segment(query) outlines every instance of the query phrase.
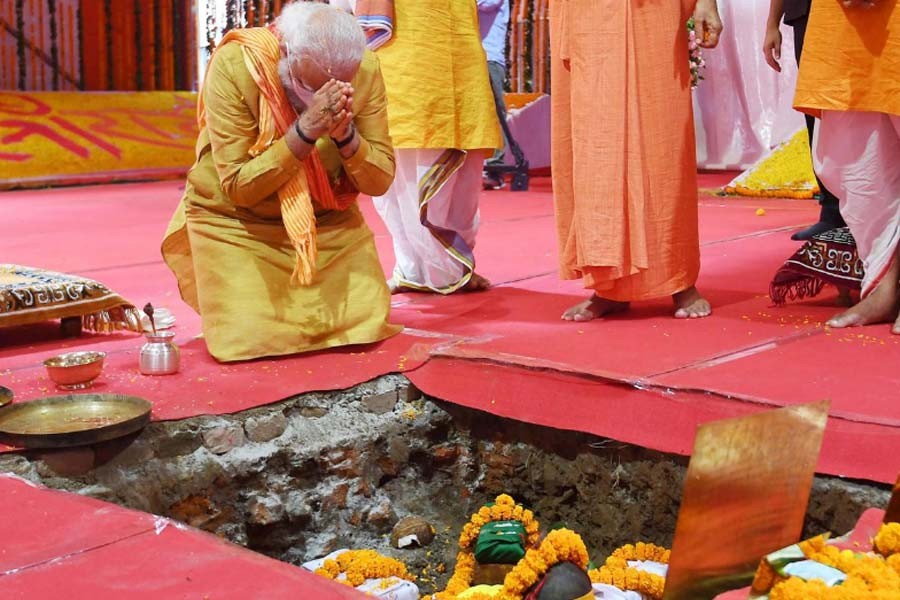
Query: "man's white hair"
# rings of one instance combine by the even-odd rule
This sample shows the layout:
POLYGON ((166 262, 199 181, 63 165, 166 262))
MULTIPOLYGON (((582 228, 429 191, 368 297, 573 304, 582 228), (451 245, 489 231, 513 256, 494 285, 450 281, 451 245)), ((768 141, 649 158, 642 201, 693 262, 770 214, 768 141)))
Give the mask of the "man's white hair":
POLYGON ((354 16, 325 4, 313 2, 294 2, 284 7, 276 23, 292 61, 297 60, 302 56, 311 60, 336 79, 348 81, 356 74, 366 48, 366 37, 354 16))

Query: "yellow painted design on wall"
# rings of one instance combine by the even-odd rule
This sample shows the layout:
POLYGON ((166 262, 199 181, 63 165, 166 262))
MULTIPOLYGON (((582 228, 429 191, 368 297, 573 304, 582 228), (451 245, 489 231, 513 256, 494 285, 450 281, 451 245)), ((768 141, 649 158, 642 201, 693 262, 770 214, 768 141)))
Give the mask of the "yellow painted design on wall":
POLYGON ((196 94, 188 92, 0 92, 0 189, 19 187, 89 182, 149 179, 183 175, 193 163, 197 133, 196 116, 196 94))

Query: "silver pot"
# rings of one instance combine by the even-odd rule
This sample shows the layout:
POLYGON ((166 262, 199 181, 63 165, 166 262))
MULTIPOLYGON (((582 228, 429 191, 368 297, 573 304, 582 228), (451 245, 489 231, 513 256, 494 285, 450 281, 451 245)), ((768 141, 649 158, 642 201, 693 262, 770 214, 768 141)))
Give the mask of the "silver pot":
POLYGON ((173 342, 175 333, 170 331, 159 331, 155 334, 149 331, 145 333, 147 341, 141 349, 139 362, 140 372, 146 375, 165 375, 177 373, 180 365, 180 350, 173 342))

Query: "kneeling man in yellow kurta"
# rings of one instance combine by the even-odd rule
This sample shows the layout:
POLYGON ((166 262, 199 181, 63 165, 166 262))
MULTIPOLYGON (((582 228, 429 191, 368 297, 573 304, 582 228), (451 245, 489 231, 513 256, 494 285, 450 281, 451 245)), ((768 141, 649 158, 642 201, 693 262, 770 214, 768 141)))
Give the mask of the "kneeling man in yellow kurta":
POLYGON ((353 17, 324 4, 297 3, 287 6, 273 27, 235 30, 226 35, 212 58, 200 95, 198 110, 200 126, 196 163, 189 173, 185 194, 171 222, 162 247, 164 258, 176 275, 183 299, 199 312, 208 349, 217 360, 230 361, 297 353, 344 345, 377 342, 400 331, 388 323, 390 298, 371 234, 355 202, 359 192, 377 196, 389 188, 394 178, 394 157, 388 129, 385 92, 377 58, 365 49, 365 37, 353 17))

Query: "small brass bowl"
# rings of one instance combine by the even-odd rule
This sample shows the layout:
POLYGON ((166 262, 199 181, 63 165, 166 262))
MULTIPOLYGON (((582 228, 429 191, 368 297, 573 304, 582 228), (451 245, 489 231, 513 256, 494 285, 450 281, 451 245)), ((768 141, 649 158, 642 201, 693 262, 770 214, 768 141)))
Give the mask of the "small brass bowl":
POLYGON ((54 381, 59 388, 66 390, 76 390, 89 388, 93 381, 101 374, 106 353, 93 351, 75 352, 62 354, 44 361, 50 379, 54 381))

